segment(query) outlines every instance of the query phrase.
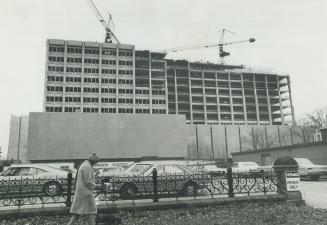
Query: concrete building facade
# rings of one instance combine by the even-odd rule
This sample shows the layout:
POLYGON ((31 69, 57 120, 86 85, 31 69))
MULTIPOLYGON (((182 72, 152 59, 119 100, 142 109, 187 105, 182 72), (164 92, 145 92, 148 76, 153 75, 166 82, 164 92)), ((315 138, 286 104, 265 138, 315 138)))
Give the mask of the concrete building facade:
POLYGON ((44 103, 44 112, 116 113, 141 114, 185 114, 187 124, 194 124, 253 125, 275 125, 288 124, 294 122, 294 112, 291 95, 290 80, 289 75, 282 75, 266 73, 260 73, 247 70, 242 66, 225 65, 209 63, 190 62, 183 60, 173 60, 165 59, 165 53, 135 50, 133 45, 91 42, 70 41, 50 39, 47 42, 47 55, 44 103))

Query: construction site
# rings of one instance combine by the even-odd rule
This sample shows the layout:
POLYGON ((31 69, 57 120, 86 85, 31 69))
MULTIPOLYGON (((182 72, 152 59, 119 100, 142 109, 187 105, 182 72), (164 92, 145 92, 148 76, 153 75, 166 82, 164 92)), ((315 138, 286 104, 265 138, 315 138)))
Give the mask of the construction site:
MULTIPOLYGON (((51 145, 51 151, 68 152, 74 149, 74 153, 67 157, 71 159, 82 156, 77 154, 76 143, 88 136, 83 132, 85 128, 101 141, 91 143, 98 146, 88 146, 92 149, 100 149, 109 161, 113 149, 105 140, 106 134, 101 131, 99 119, 110 123, 107 128, 115 125, 110 118, 112 114, 121 114, 117 119, 129 133, 148 130, 149 123, 141 124, 135 121, 146 118, 146 114, 160 114, 160 116, 151 118, 161 120, 169 113, 167 124, 172 124, 177 121, 185 124, 183 139, 175 150, 175 157, 210 159, 230 157, 230 153, 255 148, 251 143, 245 143, 243 137, 250 133, 254 134, 253 127, 257 130, 264 128, 268 147, 268 133, 281 136, 284 129, 288 140, 284 145, 296 142, 288 125, 293 125, 295 121, 289 75, 258 71, 241 65, 224 64, 224 58, 231 54, 224 48, 229 45, 250 43, 255 42, 255 38, 225 43, 224 36, 228 29, 221 29, 219 43, 180 47, 159 51, 139 50, 132 44, 122 44, 111 29, 112 18, 110 14, 108 20, 104 19, 92 0, 88 0, 89 5, 106 31, 104 42, 52 39, 48 39, 46 45, 46 63, 44 93, 44 113, 61 113, 61 117, 33 114, 33 118, 26 126, 26 137, 22 139, 13 131, 21 130, 21 123, 12 123, 11 139, 25 140, 26 151, 33 145, 33 154, 26 154, 26 161, 46 160, 46 156, 36 159, 38 144, 42 143, 46 149, 51 145), (200 62, 181 59, 169 59, 169 52, 203 48, 218 48, 221 63, 200 62), (62 125, 50 136, 43 136, 44 140, 40 140, 36 130, 54 121, 62 125), (94 117, 80 117, 80 123, 70 117, 79 113, 91 113, 94 117), (78 123, 92 124, 94 118, 99 126, 90 125, 87 129, 78 123), (68 136, 63 143, 62 131, 69 128, 68 136), (59 121, 75 121, 73 126, 63 124, 59 121), (106 118, 98 114, 108 114, 106 118), (228 133, 229 139, 224 138, 228 133), (134 114, 131 118, 128 114, 134 114), (108 149, 104 151, 106 145, 108 149)), ((133 141, 118 152, 135 151, 134 157, 138 156, 159 155, 164 158, 172 155, 159 153, 174 147, 168 145, 167 149, 158 148, 148 142, 148 146, 153 146, 153 152, 147 151, 142 147, 136 150, 133 146, 142 146, 145 140, 132 136, 133 141)), ((15 158, 20 148, 16 141, 10 141, 8 156, 15 158)), ((162 138, 153 138, 158 145, 164 146, 171 138, 164 134, 162 138)), ((122 155, 117 154, 116 159, 132 158, 126 153, 122 155)), ((125 142, 129 136, 124 134, 119 138, 121 144, 125 142)), ((64 156, 57 155, 53 160, 65 160, 64 156)), ((115 142, 116 147, 120 150, 119 144, 115 142)), ((119 129, 113 133, 119 135, 119 129)), ((284 144, 279 140, 278 146, 284 144)))

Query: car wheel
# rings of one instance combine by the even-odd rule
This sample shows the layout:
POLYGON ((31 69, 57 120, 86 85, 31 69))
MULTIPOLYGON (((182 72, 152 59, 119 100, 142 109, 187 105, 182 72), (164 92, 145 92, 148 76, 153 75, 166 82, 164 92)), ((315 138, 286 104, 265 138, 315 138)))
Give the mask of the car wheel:
POLYGON ((319 180, 319 177, 321 176, 317 175, 312 175, 311 178, 311 180, 316 180, 314 181, 319 180))
POLYGON ((133 184, 129 183, 130 184, 126 184, 121 187, 120 191, 120 195, 122 199, 134 199, 136 195, 137 191, 137 187, 133 184))
POLYGON ((59 183, 54 181, 50 181, 50 182, 45 183, 42 189, 42 190, 46 195, 51 197, 58 196, 62 191, 62 189, 59 183))
POLYGON ((182 192, 184 196, 195 196, 197 192, 197 190, 198 188, 196 183, 194 182, 189 182, 185 184, 183 188, 182 192))

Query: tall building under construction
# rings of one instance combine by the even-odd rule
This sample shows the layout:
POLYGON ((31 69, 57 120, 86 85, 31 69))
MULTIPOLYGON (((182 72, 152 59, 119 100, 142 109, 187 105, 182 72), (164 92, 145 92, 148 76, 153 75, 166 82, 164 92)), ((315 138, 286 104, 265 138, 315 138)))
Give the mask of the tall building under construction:
POLYGON ((294 122, 294 113, 292 102, 289 76, 277 74, 257 72, 239 66, 166 59, 166 54, 144 50, 135 50, 135 46, 131 45, 111 43, 85 42, 51 39, 47 40, 47 60, 44 101, 44 111, 49 112, 116 113, 143 114, 181 114, 185 115, 187 123, 194 124, 270 125, 289 124, 294 122))

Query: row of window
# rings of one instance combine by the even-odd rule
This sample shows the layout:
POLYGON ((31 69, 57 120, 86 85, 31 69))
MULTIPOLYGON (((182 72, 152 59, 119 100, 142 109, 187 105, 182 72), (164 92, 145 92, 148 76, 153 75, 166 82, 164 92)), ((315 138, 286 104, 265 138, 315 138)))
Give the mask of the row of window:
POLYGON ((133 113, 133 109, 131 108, 119 108, 118 111, 118 113, 133 113))
POLYGON ((99 53, 99 49, 95 49, 91 48, 90 49, 86 48, 85 50, 85 54, 94 54, 98 55, 99 53))
POLYGON ((132 85, 133 84, 133 80, 129 79, 119 79, 118 82, 120 84, 128 84, 132 85))
POLYGON ((67 92, 81 92, 81 87, 66 87, 65 90, 67 92))
POLYGON ((65 107, 64 110, 66 112, 80 112, 80 108, 78 107, 65 107))
MULTIPOLYGON (((83 110, 84 113, 98 113, 99 111, 100 110, 96 107, 87 107, 83 108, 83 110)), ((62 107, 46 107, 46 112, 62 112, 62 107)), ((66 112, 80 112, 80 108, 78 107, 65 107, 64 110, 66 112)), ((116 113, 116 108, 101 108, 101 113, 116 113)), ((119 108, 118 111, 118 113, 133 113, 133 109, 131 108, 119 108)), ((134 111, 138 114, 150 114, 150 110, 148 109, 138 109, 138 108, 134 111)), ((166 114, 166 110, 164 109, 152 109, 152 113, 155 114, 166 114)))
MULTIPOLYGON (((53 46, 49 46, 49 51, 52 52, 64 52, 64 46, 59 46, 51 45, 53 46)), ((82 48, 80 47, 67 47, 67 52, 70 53, 77 53, 81 54, 82 52, 82 48)), ((86 53, 84 54, 94 54, 98 55, 99 53, 99 48, 85 48, 84 52, 86 53)), ((102 51, 102 55, 109 55, 113 56, 116 55, 116 49, 103 49, 102 51)), ((129 50, 120 50, 119 52, 119 56, 123 56, 132 57, 133 55, 133 51, 129 50)))
POLYGON ((135 102, 136 100, 136 104, 150 104, 150 100, 148 99, 136 99, 135 102))
POLYGON ((84 87, 83 91, 85 92, 94 93, 98 93, 99 92, 99 88, 84 87))
POLYGON ((53 91, 62 92, 63 91, 63 87, 59 86, 47 86, 47 91, 53 91))
POLYGON ((78 67, 66 67, 66 72, 70 72, 81 73, 82 71, 82 69, 78 67))
POLYGON ((49 49, 50 52, 64 52, 64 47, 60 46, 50 46, 49 49))
POLYGON ((116 103, 116 98, 101 98, 101 103, 116 103))
POLYGON ((82 63, 82 58, 77 58, 67 57, 67 62, 72 63, 82 63))
MULTIPOLYGON (((81 77, 66 77, 66 82, 81 82, 81 77)), ((84 78, 84 82, 86 82, 85 79, 87 78, 84 78)))
MULTIPOLYGON (((79 67, 66 67, 66 72, 75 73, 81 73, 82 71, 83 70, 79 67)), ((48 71, 59 72, 64 72, 64 67, 48 66, 48 71)), ((84 73, 88 73, 97 74, 99 73, 99 69, 97 68, 84 68, 84 73)), ((114 69, 103 69, 101 70, 102 74, 116 74, 116 70, 114 69)), ((131 70, 118 70, 119 74, 124 75, 133 75, 133 71, 131 70)))
POLYGON ((102 64, 105 64, 116 65, 116 60, 109 60, 103 59, 102 62, 102 64))
POLYGON ((49 61, 56 62, 64 62, 64 57, 60 57, 50 56, 48 58, 49 61))
POLYGON ((62 107, 46 107, 46 112, 62 112, 62 107))
POLYGON ((83 102, 90 103, 98 103, 99 102, 99 98, 95 97, 84 97, 83 100, 83 102))
POLYGON ((164 109, 152 109, 152 114, 166 114, 166 110, 164 109))
POLYGON ((136 112, 136 113, 141 114, 150 114, 150 110, 148 109, 138 109, 137 107, 136 112))
POLYGON ((101 108, 101 112, 104 113, 116 113, 116 108, 101 108))
POLYGON ((152 102, 152 104, 164 104, 167 102, 165 100, 155 99, 153 99, 152 102))
POLYGON ((48 71, 59 72, 63 72, 64 71, 64 67, 58 67, 52 66, 48 66, 48 71))
POLYGON ((79 97, 65 97, 65 102, 81 102, 81 98, 79 97))
MULTIPOLYGON (((93 87, 84 87, 83 91, 85 92, 92 93, 97 93, 99 92, 99 88, 93 87)), ((63 87, 59 86, 47 86, 47 91, 57 91, 61 92, 63 91, 63 87)), ((81 92, 81 87, 65 87, 65 91, 68 92, 81 92)), ((101 88, 101 93, 116 93, 116 88, 101 88)), ((121 94, 133 94, 133 89, 118 89, 118 93, 121 94)), ((149 90, 141 90, 137 89, 136 91, 135 89, 135 94, 149 94, 149 90)), ((84 80, 85 82, 89 82, 90 80, 91 78, 86 78, 84 80)), ((97 82, 99 80, 91 80, 93 82, 97 82)), ((73 79, 71 78, 73 77, 68 77, 65 79, 69 78, 69 80, 73 79)), ((153 103, 156 104, 166 104, 164 103, 153 103)), ((113 81, 115 80, 113 79, 108 79, 113 81)), ((93 78, 91 79, 99 79, 97 78, 93 78)), ((160 101, 165 101, 163 100, 162 100, 160 101)))
POLYGON ((83 108, 83 112, 90 113, 97 113, 98 112, 98 108, 83 108))
POLYGON ((152 90, 152 95, 165 95, 165 91, 163 90, 152 90))
POLYGON ((133 62, 131 61, 126 61, 120 60, 119 62, 119 66, 120 65, 133 66, 133 62))
POLYGON ((81 54, 82 52, 82 48, 78 47, 68 47, 67 50, 68 53, 77 53, 81 54))
POLYGON ((46 96, 46 101, 49 102, 62 102, 62 97, 60 96, 46 96))
POLYGON ((47 79, 47 81, 57 81, 62 82, 63 81, 63 77, 61 76, 48 76, 47 79))
POLYGON ((114 79, 103 78, 102 77, 101 82, 104 83, 116 84, 116 79, 114 79))
POLYGON ((133 104, 133 99, 127 99, 119 98, 118 101, 119 103, 128 104, 133 104))
POLYGON ((149 95, 149 90, 142 90, 136 89, 135 92, 135 94, 138 94, 149 95))

